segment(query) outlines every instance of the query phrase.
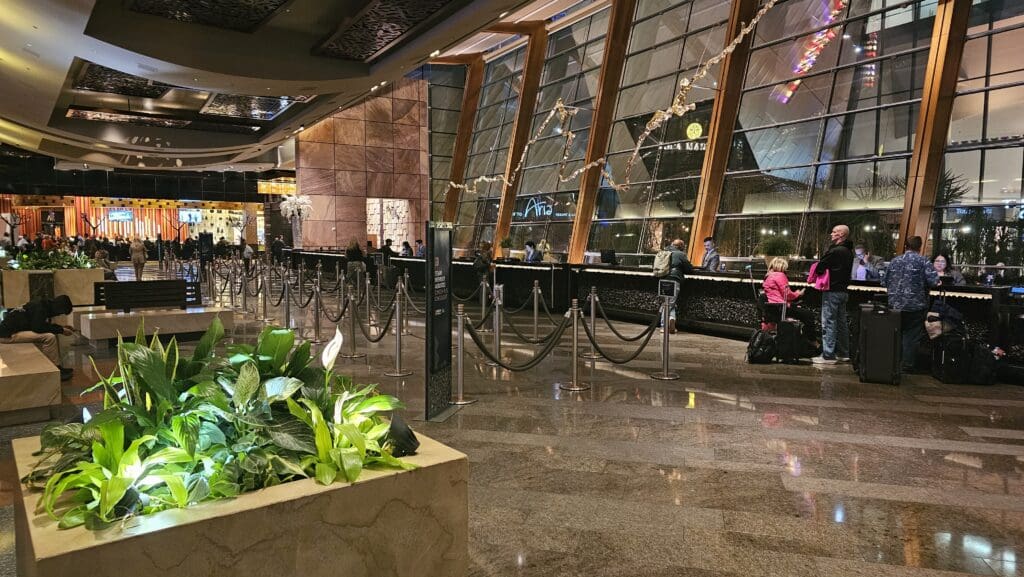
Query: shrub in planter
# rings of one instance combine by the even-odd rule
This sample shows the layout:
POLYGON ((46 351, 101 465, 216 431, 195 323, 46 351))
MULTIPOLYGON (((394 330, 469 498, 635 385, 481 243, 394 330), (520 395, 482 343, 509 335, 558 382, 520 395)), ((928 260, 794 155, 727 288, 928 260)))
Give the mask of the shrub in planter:
POLYGON ((95 268, 95 264, 83 254, 74 255, 59 250, 51 251, 32 251, 20 254, 17 258, 8 262, 8 267, 23 270, 82 269, 95 268))
POLYGON ((225 331, 217 319, 202 338, 190 358, 181 358, 174 337, 165 346, 156 335, 147 343, 141 327, 133 343, 119 339, 115 372, 94 387, 103 391, 104 409, 84 422, 49 425, 41 435, 40 461, 22 482, 44 490, 39 507, 60 522, 58 526, 98 528, 129 517, 231 496, 302 478, 315 478, 320 484, 356 480, 365 467, 412 468, 395 456, 393 436, 406 448, 410 431, 391 432, 392 424, 382 415, 401 406, 397 398, 376 393, 374 386, 357 386, 332 370, 341 345, 340 331, 324 348, 321 367, 311 366, 310 343, 304 342, 295 347, 295 334, 290 330, 268 327, 261 332, 256 345, 229 346, 225 356, 214 352, 225 331))

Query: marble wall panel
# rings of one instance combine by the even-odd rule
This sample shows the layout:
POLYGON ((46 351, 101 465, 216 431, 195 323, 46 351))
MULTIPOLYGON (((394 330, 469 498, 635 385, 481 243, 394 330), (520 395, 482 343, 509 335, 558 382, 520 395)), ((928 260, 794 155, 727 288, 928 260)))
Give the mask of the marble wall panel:
POLYGON ((366 148, 362 146, 344 145, 334 145, 335 161, 335 166, 336 170, 345 171, 366 171, 366 148))
POLYGON ((366 146, 372 147, 389 148, 394 147, 394 131, 392 123, 370 122, 365 122, 365 132, 366 146))
POLYGON ((367 174, 367 197, 391 198, 394 190, 394 174, 390 172, 371 172, 367 174))
POLYGON ((392 103, 390 98, 382 97, 374 97, 364 102, 365 114, 365 119, 369 121, 388 123, 392 122, 392 103))
POLYGON ((394 153, 395 157, 394 172, 397 174, 420 174, 420 151, 416 150, 408 150, 396 149, 394 153))
POLYGON ((360 120, 356 120, 341 118, 334 118, 333 123, 334 143, 339 144, 361 146, 365 145, 365 135, 364 122, 360 120))
POLYGON ((339 170, 335 172, 336 178, 336 183, 335 190, 337 195, 342 196, 354 196, 365 197, 366 193, 366 173, 361 171, 349 171, 339 170))
POLYGON ((365 104, 362 102, 343 109, 332 115, 337 118, 352 119, 361 120, 365 119, 365 104))
POLYGON ((419 134, 420 128, 414 125, 410 125, 394 124, 394 148, 416 150, 421 150, 421 143, 419 134))
POLYGON ((394 98, 392 107, 393 113, 393 122, 396 124, 404 124, 419 125, 419 102, 416 100, 406 100, 394 98))
POLYGON ((329 143, 334 143, 334 124, 330 121, 322 121, 310 127, 307 127, 303 133, 302 141, 310 142, 329 143))
POLYGON ((387 173, 394 173, 394 151, 390 148, 377 148, 368 146, 366 149, 366 169, 368 172, 387 173))
POLYGON ((303 194, 312 196, 319 195, 329 195, 333 196, 335 192, 335 171, 324 169, 301 168, 297 170, 297 185, 303 194))
POLYGON ((394 174, 394 193, 395 197, 414 199, 419 199, 421 196, 419 175, 413 174, 394 174))
POLYGON ((329 169, 335 169, 334 160, 333 147, 329 144, 317 142, 309 142, 301 140, 298 142, 297 159, 297 167, 302 168, 329 169))

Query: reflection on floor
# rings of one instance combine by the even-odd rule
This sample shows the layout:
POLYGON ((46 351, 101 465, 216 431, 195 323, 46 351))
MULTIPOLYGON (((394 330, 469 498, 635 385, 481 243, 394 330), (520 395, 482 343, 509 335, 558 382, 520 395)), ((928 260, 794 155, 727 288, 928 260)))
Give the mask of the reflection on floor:
MULTIPOLYGON (((654 345, 626 366, 586 362, 580 374, 593 388, 573 395, 552 386, 571 372, 566 346, 528 374, 493 370, 467 340, 467 395, 478 400, 443 423, 413 422, 418 429, 468 454, 470 461, 470 576, 761 576, 939 576, 960 574, 1009 576, 1024 574, 1024 561, 1016 562, 1024 544, 1024 390, 1006 385, 987 388, 943 385, 925 376, 912 377, 900 387, 860 384, 847 366, 750 366, 743 362, 744 343, 682 333, 672 338, 672 367, 683 375, 680 381, 658 382, 646 376, 661 366, 654 345)), ((404 349, 404 364, 417 372, 404 380, 379 376, 394 362, 391 337, 374 346, 358 341, 369 358, 338 363, 362 382, 379 382, 382 389, 406 400, 410 419, 422 414, 423 317, 414 315, 404 349)), ((8 439, 37 433, 40 425, 1 429, 0 502, 0 575, 13 575, 13 524, 10 504, 14 479, 8 439)), ((111 371, 114 353, 78 344, 68 349, 77 374, 64 388, 66 413, 98 401, 98 396, 78 394, 96 381, 86 357, 93 353, 100 371, 111 371)), ((262 325, 239 313, 233 340, 252 342, 262 325)), ((509 338, 503 352, 520 363, 535 350, 509 338)), ((605 326, 597 332, 610 351, 624 357, 635 345, 617 346, 605 326)), ((309 337, 309 317, 298 313, 296 324, 309 337)), ((324 320, 324 337, 334 327, 324 320)), ((519 327, 531 321, 517 316, 519 327)))

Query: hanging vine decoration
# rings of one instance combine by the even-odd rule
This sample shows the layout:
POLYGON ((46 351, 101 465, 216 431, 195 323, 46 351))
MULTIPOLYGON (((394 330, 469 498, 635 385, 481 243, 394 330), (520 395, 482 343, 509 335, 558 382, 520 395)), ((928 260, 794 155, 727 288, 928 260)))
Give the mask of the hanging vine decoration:
POLYGON ((624 182, 618 184, 605 167, 607 158, 601 157, 580 167, 566 175, 565 170, 568 164, 572 145, 576 136, 569 128, 570 121, 581 109, 565 105, 560 97, 553 108, 525 146, 516 166, 507 179, 504 175, 476 177, 464 184, 449 182, 450 189, 459 189, 476 196, 480 184, 499 182, 503 183, 503 192, 510 188, 522 170, 531 147, 543 137, 545 131, 556 115, 559 119, 559 125, 565 138, 558 176, 560 184, 575 180, 583 173, 591 168, 600 167, 601 174, 611 187, 620 192, 629 190, 633 168, 642 147, 652 133, 673 117, 681 117, 695 109, 697 104, 686 102, 689 93, 696 84, 707 76, 711 68, 734 52, 768 11, 772 9, 781 0, 767 0, 748 24, 742 26, 736 37, 718 54, 702 63, 692 76, 682 78, 670 108, 655 111, 637 140, 626 166, 624 182))

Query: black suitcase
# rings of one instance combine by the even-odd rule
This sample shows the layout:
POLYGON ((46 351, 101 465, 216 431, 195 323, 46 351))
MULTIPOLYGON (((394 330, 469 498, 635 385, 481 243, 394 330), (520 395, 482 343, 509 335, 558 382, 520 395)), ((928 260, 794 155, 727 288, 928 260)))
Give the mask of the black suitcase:
POLYGON ((969 375, 969 380, 970 384, 979 385, 995 385, 998 370, 999 358, 992 353, 992 349, 989 345, 979 342, 973 342, 970 349, 971 355, 971 359, 969 375))
POLYGON ((950 334, 939 337, 933 341, 931 370, 934 377, 943 383, 952 384, 966 384, 970 383, 971 361, 972 354, 970 341, 960 335, 950 334))
POLYGON ((860 305, 860 322, 858 354, 858 374, 861 382, 899 385, 901 378, 901 363, 902 349, 900 313, 877 303, 860 305))
POLYGON ((804 349, 803 326, 801 322, 796 320, 787 319, 783 317, 781 321, 776 324, 776 336, 775 340, 776 348, 776 356, 779 361, 786 363, 792 363, 797 362, 803 355, 804 349))

